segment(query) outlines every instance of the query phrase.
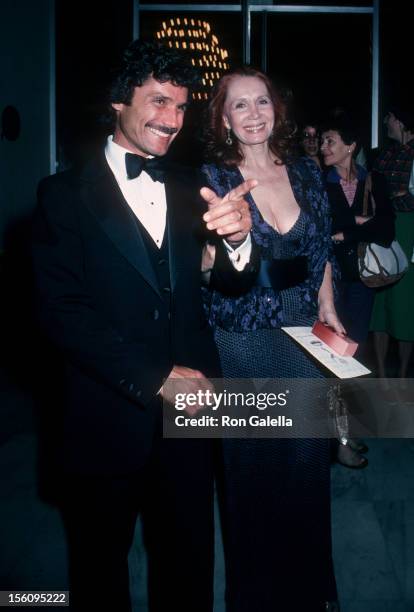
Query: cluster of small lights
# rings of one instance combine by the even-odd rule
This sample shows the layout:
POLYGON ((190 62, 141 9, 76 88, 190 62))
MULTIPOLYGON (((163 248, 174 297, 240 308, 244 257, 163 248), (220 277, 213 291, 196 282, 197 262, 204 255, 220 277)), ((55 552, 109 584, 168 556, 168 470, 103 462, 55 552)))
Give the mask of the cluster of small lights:
POLYGON ((186 50, 191 52, 192 60, 192 64, 198 67, 202 72, 202 91, 194 92, 192 97, 198 100, 207 99, 211 88, 224 72, 229 69, 228 60, 228 54, 227 50, 220 48, 218 38, 211 33, 211 27, 208 22, 189 18, 178 18, 166 20, 162 22, 162 29, 156 33, 157 38, 166 42, 168 46, 186 50))

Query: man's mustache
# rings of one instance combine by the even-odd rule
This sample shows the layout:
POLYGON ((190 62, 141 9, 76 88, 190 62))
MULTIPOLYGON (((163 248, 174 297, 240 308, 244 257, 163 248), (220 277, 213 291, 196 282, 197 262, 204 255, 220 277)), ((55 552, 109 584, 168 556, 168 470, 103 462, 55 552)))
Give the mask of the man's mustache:
POLYGON ((152 124, 147 122, 146 126, 157 130, 162 132, 168 135, 172 135, 178 132, 178 129, 176 128, 159 125, 152 124))

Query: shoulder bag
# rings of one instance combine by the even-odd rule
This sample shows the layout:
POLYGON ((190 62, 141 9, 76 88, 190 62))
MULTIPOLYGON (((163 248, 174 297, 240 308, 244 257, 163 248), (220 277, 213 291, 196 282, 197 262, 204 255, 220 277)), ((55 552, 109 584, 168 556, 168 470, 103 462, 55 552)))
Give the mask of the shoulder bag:
MULTIPOLYGON (((408 260, 398 241, 394 240, 389 247, 383 247, 375 243, 360 242, 358 246, 358 262, 360 279, 366 286, 374 288, 382 287, 397 282, 404 274, 408 268, 408 260)), ((362 216, 366 216, 368 211, 368 199, 370 195, 374 215, 375 213, 375 203, 371 188, 371 175, 369 174, 366 179, 365 186, 362 216)))

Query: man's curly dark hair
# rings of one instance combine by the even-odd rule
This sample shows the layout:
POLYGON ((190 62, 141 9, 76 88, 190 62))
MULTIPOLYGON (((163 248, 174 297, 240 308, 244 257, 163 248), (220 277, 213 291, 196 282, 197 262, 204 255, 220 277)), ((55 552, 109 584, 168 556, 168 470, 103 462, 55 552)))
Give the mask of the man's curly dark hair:
POLYGON ((151 76, 161 83, 170 82, 174 85, 186 87, 191 91, 199 84, 200 79, 198 71, 192 64, 190 56, 186 53, 166 46, 156 41, 148 41, 134 40, 125 50, 120 64, 115 73, 109 93, 109 103, 123 103, 128 105, 131 103, 135 87, 140 86, 151 76))

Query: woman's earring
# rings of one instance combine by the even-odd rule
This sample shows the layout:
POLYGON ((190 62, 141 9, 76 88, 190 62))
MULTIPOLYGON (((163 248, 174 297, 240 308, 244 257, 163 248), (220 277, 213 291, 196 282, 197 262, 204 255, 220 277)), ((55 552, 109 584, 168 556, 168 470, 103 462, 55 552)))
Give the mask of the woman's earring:
POLYGON ((225 141, 225 143, 229 146, 233 144, 233 141, 231 137, 231 129, 229 128, 227 128, 227 137, 225 141))

